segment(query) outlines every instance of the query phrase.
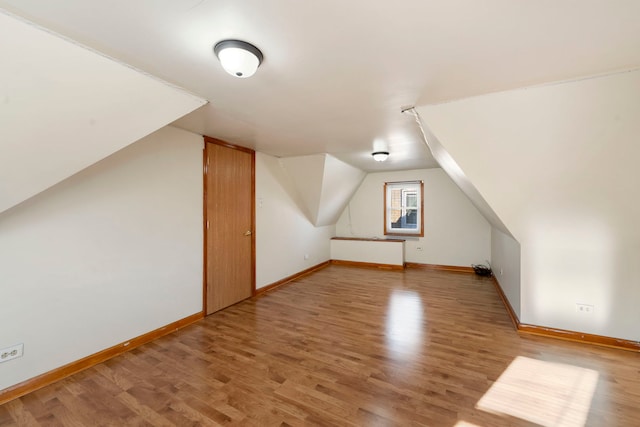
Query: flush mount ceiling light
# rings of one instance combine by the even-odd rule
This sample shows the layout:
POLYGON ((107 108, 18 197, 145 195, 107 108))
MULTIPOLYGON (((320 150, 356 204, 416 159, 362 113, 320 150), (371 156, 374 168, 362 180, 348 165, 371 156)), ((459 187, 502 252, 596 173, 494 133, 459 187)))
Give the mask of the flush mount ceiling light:
POLYGON ((213 49, 221 64, 226 72, 236 77, 245 78, 252 76, 256 71, 263 59, 263 54, 258 48, 251 44, 240 40, 224 40, 217 43, 213 49))
POLYGON ((377 152, 373 152, 372 155, 375 161, 381 162, 385 161, 388 157, 389 156, 389 152, 387 151, 375 151, 377 152))

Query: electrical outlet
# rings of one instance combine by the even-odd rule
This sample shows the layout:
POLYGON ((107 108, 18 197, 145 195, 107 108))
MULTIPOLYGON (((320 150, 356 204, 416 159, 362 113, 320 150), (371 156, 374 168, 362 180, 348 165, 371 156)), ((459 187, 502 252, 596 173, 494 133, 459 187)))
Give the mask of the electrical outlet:
POLYGON ((0 350, 0 363, 8 361, 23 356, 23 343, 8 347, 0 350))
POLYGON ((309 259, 309 254, 304 254, 304 259, 307 260, 309 259))
POLYGON ((594 310, 594 305, 576 303, 576 310, 578 313, 587 314, 592 314, 594 310))

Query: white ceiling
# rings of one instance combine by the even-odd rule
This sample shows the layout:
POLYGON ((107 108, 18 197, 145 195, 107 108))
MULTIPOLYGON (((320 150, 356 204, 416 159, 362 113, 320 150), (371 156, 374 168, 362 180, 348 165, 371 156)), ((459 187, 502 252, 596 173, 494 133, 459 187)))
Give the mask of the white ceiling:
POLYGON ((305 155, 326 152, 366 171, 420 168, 436 166, 422 143, 412 116, 399 114, 402 106, 433 104, 498 91, 640 67, 640 0, 411 0, 379 1, 221 0, 55 0, 0 0, 0 7, 137 68, 208 99, 210 104, 175 122, 177 126, 279 156, 305 155), (265 59, 255 76, 248 79, 235 79, 224 72, 211 50, 216 41, 234 37, 253 43, 263 51, 265 59), (386 144, 392 154, 387 162, 377 165, 369 155, 376 143, 386 144))

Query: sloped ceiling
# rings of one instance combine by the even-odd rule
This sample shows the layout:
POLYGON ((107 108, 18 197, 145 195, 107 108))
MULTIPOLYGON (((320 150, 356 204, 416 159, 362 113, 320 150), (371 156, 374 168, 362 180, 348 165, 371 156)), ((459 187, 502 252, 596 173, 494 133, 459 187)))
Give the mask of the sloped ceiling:
POLYGON ((318 219, 324 174, 325 154, 316 155, 284 158, 280 159, 280 163, 290 181, 293 185, 287 188, 293 198, 312 224, 316 225, 318 219))
POLYGON ((422 144, 414 123, 399 113, 402 106, 430 104, 531 85, 632 68, 640 64, 640 2, 636 0, 593 0, 571 1, 543 0, 459 0, 340 1, 248 0, 121 0, 99 1, 75 0, 0 0, 0 6, 108 55, 211 100, 211 104, 176 123, 180 127, 281 157, 328 153, 365 171, 402 170, 436 166, 422 144), (266 57, 257 74, 250 79, 236 79, 223 72, 211 49, 219 40, 236 37, 256 44, 266 57), (375 141, 387 143, 392 155, 387 163, 375 163, 370 156, 375 141))
POLYGON ((405 114, 412 115, 416 121, 416 124, 420 130, 425 143, 432 155, 447 174, 469 199, 476 208, 492 226, 506 234, 512 235, 502 221, 487 202, 448 151, 444 147, 439 140, 426 123, 421 119, 417 109, 413 108, 404 112, 405 114))
POLYGON ((522 250, 522 321, 638 341, 640 318, 636 305, 640 295, 637 279, 640 275, 640 229, 637 224, 640 213, 640 202, 637 196, 640 171, 637 165, 640 154, 640 70, 492 94, 439 105, 418 107, 424 121, 519 242, 522 250), (576 312, 576 303, 594 305, 594 314, 586 317, 576 312))
POLYGON ((290 195, 296 201, 312 224, 316 226, 323 226, 335 224, 338 218, 364 178, 366 173, 327 154, 282 158, 280 163, 293 184, 290 188, 295 193, 290 195))
POLYGON ((0 11, 0 57, 3 61, 0 70, 0 212, 4 211, 205 104, 205 100, 28 23, 0 11))

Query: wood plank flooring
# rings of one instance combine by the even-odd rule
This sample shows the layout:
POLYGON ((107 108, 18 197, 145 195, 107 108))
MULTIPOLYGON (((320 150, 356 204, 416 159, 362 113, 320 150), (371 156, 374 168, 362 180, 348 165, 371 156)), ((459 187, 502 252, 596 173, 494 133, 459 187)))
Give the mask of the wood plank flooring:
POLYGON ((479 426, 640 426, 640 354, 538 337, 520 337, 514 330, 491 281, 474 275, 425 270, 383 271, 333 265, 262 296, 235 305, 186 328, 0 407, 0 426, 205 426, 226 425, 259 426, 479 426))

